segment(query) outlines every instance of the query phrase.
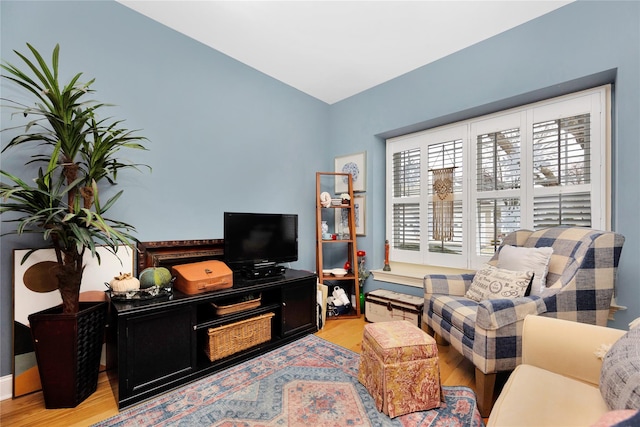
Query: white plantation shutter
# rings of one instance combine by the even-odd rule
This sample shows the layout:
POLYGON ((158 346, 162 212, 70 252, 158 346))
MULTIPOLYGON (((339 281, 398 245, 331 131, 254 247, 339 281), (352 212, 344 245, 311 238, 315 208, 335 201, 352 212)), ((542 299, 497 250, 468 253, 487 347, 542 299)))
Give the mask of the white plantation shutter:
POLYGON ((420 211, 419 204, 415 203, 395 203, 393 206, 393 247, 398 249, 416 251, 420 251, 420 211))
POLYGON ((534 191, 534 228, 540 228, 561 225, 592 227, 591 202, 591 114, 583 114, 533 124, 533 167, 534 191))
POLYGON ((463 144, 461 139, 456 140, 429 144, 427 148, 428 162, 428 170, 443 168, 455 168, 453 172, 453 193, 454 197, 453 210, 454 219, 453 222, 453 237, 451 241, 441 241, 433 239, 434 192, 433 189, 433 173, 428 173, 428 208, 426 226, 427 231, 428 251, 433 253, 460 254, 463 252, 463 176, 463 144))
MULTIPOLYGON (((521 205, 520 201, 521 179, 521 134, 520 127, 511 127, 493 132, 476 135, 476 165, 475 184, 477 199, 475 225, 476 229, 475 254, 481 257, 491 257, 507 234, 520 228, 521 220, 521 205)), ((519 120, 520 115, 510 116, 509 120, 519 120)))
POLYGON ((537 229, 551 227, 561 225, 566 225, 588 227, 592 227, 591 210, 591 200, 590 193, 572 193, 568 194, 563 194, 535 197, 534 200, 534 228, 537 229))
POLYGON ((506 235, 520 228, 537 229, 562 225, 582 226, 609 230, 609 191, 610 162, 608 155, 610 140, 608 133, 610 87, 606 86, 438 128, 388 140, 387 162, 387 235, 393 237, 392 261, 475 268, 492 256, 506 235), (454 166, 454 229, 452 242, 433 240, 433 178, 429 170, 454 166), (455 131, 462 136, 453 138, 444 137, 455 131))
POLYGON ((420 196, 420 149, 412 149, 395 153, 393 154, 393 198, 420 196))
POLYGON ((421 149, 413 147, 394 152, 392 156, 392 206, 391 215, 392 219, 391 248, 393 252, 404 251, 410 251, 419 254, 421 237, 421 228, 420 224, 421 212, 420 204, 421 186, 421 149))
POLYGON ((464 141, 460 136, 466 133, 466 126, 457 126, 429 134, 417 133, 395 139, 387 145, 387 226, 386 237, 390 243, 390 260, 420 264, 443 265, 453 267, 464 267, 466 263, 465 223, 467 214, 464 210, 464 141), (450 241, 433 240, 433 208, 434 198, 432 169, 453 168, 453 235, 450 241))
POLYGON ((492 256, 506 235, 521 228, 520 198, 493 198, 491 199, 481 199, 477 200, 477 217, 476 221, 477 227, 476 254, 483 256, 492 256))
POLYGON ((477 191, 488 191, 520 188, 520 153, 521 149, 520 142, 520 133, 519 129, 510 129, 502 131, 479 135, 477 138, 477 152, 476 157, 478 166, 476 179, 477 191))
POLYGON ((533 124, 533 163, 534 185, 546 187, 590 184, 590 114, 583 115, 538 123, 533 124))

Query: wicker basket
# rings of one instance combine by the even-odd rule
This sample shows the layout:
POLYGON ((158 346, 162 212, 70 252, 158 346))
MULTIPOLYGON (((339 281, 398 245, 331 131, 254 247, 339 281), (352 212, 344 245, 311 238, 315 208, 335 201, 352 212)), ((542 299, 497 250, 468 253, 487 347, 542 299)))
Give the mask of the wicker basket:
POLYGON ((261 303, 261 293, 257 298, 250 300, 237 303, 233 304, 223 305, 218 305, 212 302, 211 304, 214 308, 216 315, 225 315, 234 313, 259 307, 261 303))
POLYGON ((238 352, 268 341, 271 339, 271 319, 275 314, 271 312, 259 316, 222 326, 208 329, 207 341, 205 347, 205 353, 212 362, 238 352))

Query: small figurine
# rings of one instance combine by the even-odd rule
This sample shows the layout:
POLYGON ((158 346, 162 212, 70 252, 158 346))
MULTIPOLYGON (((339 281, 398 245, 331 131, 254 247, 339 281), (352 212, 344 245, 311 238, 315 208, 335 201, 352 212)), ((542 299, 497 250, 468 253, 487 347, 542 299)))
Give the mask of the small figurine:
POLYGON ((385 255, 383 271, 391 271, 391 269, 389 263, 389 241, 387 240, 385 240, 385 255))

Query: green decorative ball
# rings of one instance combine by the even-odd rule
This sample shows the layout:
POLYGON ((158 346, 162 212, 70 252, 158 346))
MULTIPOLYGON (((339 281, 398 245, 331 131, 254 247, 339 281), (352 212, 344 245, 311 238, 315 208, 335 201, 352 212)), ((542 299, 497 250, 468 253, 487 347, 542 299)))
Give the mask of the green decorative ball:
POLYGON ((161 267, 150 267, 145 269, 140 273, 139 278, 140 284, 140 288, 148 288, 154 286, 163 287, 168 286, 171 282, 172 277, 170 272, 167 268, 161 267))

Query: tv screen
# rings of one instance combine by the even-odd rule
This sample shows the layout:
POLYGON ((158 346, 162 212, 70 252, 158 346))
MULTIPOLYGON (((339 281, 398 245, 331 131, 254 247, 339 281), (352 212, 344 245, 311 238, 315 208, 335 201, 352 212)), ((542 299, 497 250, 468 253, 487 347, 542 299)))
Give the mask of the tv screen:
POLYGON ((252 213, 224 212, 224 254, 225 260, 229 267, 235 270, 245 267, 256 267, 288 262, 297 261, 298 257, 298 216, 293 214, 252 213))

